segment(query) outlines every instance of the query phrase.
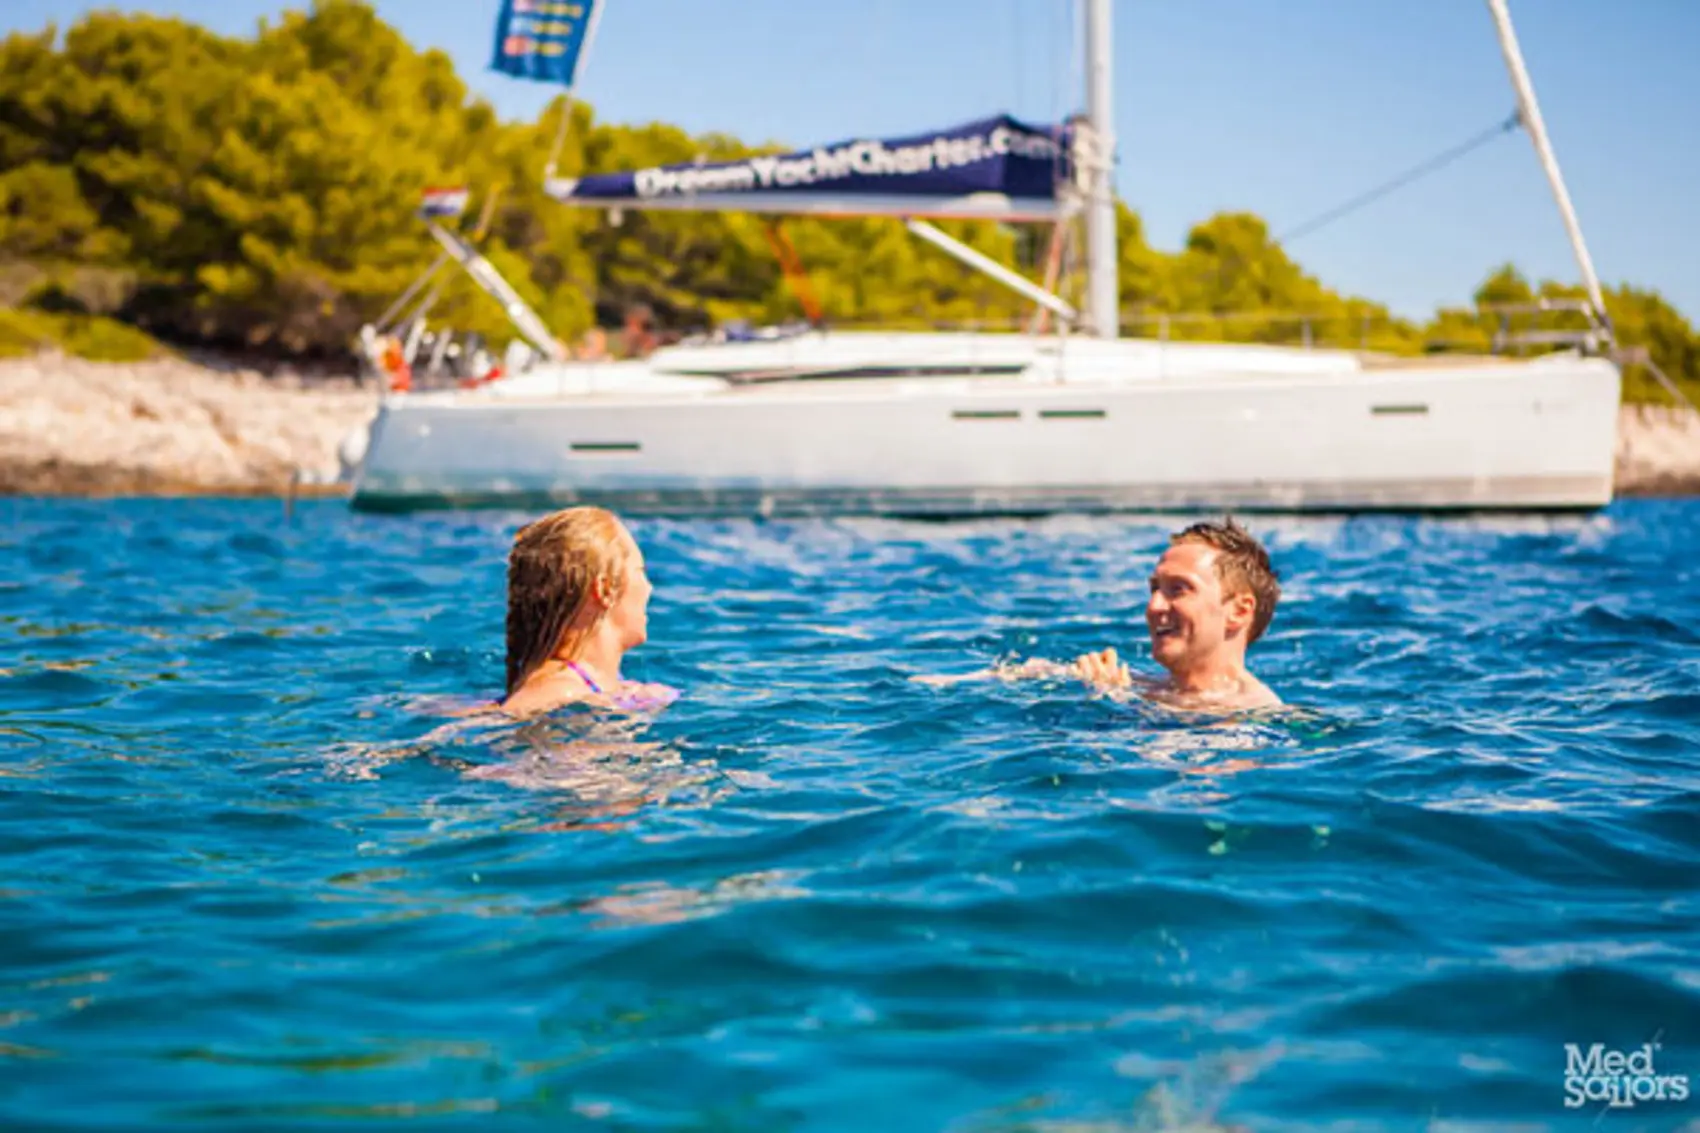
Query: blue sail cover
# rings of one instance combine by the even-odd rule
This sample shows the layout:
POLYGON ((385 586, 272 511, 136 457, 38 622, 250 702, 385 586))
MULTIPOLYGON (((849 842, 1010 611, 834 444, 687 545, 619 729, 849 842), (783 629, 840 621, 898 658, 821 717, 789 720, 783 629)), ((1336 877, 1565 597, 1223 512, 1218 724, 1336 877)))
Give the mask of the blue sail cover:
POLYGON ((758 212, 1050 220, 1062 212, 1068 179, 1066 131, 1031 126, 1007 116, 997 116, 949 129, 897 139, 855 139, 788 154, 759 156, 711 164, 681 164, 548 182, 548 193, 563 204, 609 208, 727 210, 758 212))

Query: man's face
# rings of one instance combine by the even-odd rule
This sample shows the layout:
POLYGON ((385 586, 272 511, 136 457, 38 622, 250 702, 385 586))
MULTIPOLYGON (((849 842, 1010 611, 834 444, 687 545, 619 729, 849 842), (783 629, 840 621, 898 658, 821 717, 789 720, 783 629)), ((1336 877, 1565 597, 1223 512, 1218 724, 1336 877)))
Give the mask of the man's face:
POLYGON ((1152 572, 1146 615, 1154 660, 1172 672, 1185 671, 1215 654, 1234 631, 1242 631, 1249 624, 1250 602, 1247 594, 1226 598, 1214 566, 1218 550, 1203 543, 1184 543, 1170 546, 1152 572))

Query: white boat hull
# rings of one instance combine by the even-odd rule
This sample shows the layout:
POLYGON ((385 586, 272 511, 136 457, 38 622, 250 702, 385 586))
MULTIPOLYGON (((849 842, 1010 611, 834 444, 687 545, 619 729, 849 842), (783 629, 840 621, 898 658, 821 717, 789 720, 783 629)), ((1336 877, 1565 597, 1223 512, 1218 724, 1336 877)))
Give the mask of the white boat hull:
POLYGON ((392 398, 379 413, 355 486, 354 506, 369 510, 480 506, 549 507, 593 502, 630 515, 719 516, 867 515, 954 516, 1162 510, 1307 510, 1593 509, 1611 501, 1620 375, 1607 360, 1557 356, 1529 363, 1503 361, 1306 374, 1198 374, 1133 381, 1040 382, 1021 378, 920 378, 793 381, 693 394, 614 393, 510 398, 451 394, 392 398))

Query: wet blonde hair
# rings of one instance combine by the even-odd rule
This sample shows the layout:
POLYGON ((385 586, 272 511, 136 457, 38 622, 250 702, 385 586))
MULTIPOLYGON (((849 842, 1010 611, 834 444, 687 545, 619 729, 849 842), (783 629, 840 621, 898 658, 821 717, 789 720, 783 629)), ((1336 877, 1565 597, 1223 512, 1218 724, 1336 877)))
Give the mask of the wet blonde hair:
POLYGON ((507 562, 506 689, 510 697, 544 662, 557 655, 572 659, 597 622, 573 628, 592 596, 599 578, 607 588, 609 604, 615 602, 624 583, 628 554, 619 520, 610 512, 596 507, 577 507, 550 514, 519 529, 507 562))

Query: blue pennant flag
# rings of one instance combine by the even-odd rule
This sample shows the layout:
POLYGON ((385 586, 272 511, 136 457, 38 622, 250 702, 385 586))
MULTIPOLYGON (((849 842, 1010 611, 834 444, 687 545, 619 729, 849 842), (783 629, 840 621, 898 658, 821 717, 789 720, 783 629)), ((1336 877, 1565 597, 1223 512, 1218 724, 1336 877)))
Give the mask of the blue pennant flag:
POLYGON ((519 78, 558 83, 570 87, 574 85, 581 60, 587 47, 601 0, 504 0, 497 25, 493 69, 519 78))

